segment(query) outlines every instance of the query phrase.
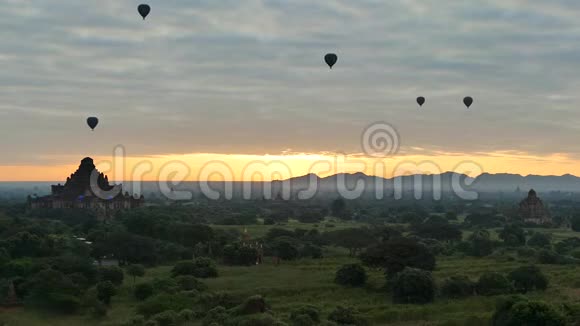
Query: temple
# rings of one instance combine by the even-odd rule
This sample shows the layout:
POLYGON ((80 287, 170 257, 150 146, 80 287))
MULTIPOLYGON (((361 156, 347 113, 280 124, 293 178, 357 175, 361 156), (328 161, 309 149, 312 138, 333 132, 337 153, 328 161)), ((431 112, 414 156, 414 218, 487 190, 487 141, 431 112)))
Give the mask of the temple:
POLYGON ((550 217, 541 200, 533 189, 531 189, 528 194, 527 198, 521 201, 519 205, 519 212, 521 217, 525 223, 541 224, 552 223, 551 217, 550 217))
POLYGON ((107 176, 97 170, 93 162, 92 158, 88 157, 83 159, 77 171, 67 178, 65 185, 60 184, 51 186, 51 195, 40 197, 34 197, 28 196, 28 204, 31 209, 47 208, 52 209, 62 209, 73 208, 90 209, 95 211, 99 217, 108 217, 118 210, 126 209, 130 209, 142 206, 144 203, 143 195, 139 198, 135 198, 126 192, 124 193, 121 185, 110 185, 107 176))

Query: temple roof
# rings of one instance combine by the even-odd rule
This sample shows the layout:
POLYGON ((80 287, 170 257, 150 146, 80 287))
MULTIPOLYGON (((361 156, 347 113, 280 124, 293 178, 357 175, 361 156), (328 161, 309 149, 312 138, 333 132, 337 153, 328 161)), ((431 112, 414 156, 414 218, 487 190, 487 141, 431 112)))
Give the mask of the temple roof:
MULTIPOLYGON (((89 196, 94 196, 95 192, 104 191, 111 191, 114 187, 109 184, 108 177, 98 171, 95 166, 92 158, 86 156, 81 162, 77 170, 67 178, 66 183, 63 185, 52 186, 52 195, 63 198, 72 199, 89 196), (93 179, 94 189, 91 185, 91 177, 93 179)), ((119 191, 116 195, 122 195, 122 191, 119 191)))

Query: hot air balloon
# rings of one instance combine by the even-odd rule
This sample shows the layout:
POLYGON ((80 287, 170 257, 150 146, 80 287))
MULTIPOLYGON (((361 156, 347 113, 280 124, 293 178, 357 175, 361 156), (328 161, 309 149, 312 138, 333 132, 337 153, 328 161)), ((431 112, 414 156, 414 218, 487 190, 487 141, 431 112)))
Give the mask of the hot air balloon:
POLYGON ((98 118, 94 117, 91 117, 87 118, 87 123, 89 127, 93 130, 95 129, 98 124, 99 121, 98 118))
POLYGON ((146 4, 142 4, 138 6, 138 10, 139 14, 143 17, 143 20, 147 17, 151 10, 150 6, 146 4))
POLYGON ((473 98, 468 96, 463 99, 463 102, 468 109, 473 103, 473 98))
POLYGON ((325 55, 324 59, 328 66, 329 66, 331 70, 332 68, 336 63, 338 59, 337 55, 333 53, 329 53, 325 55))
POLYGON ((418 96, 416 100, 420 107, 421 106, 425 103, 425 98, 421 96, 419 98, 418 96))

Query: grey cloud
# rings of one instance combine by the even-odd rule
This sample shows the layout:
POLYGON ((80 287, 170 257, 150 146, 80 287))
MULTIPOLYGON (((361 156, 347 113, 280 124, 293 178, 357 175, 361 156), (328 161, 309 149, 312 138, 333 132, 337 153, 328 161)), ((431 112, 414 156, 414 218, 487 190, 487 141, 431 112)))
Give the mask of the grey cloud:
POLYGON ((299 152, 342 151, 360 153, 359 136, 365 126, 374 121, 388 121, 398 127, 404 146, 453 152, 519 150, 543 154, 555 152, 580 152, 580 146, 574 141, 580 114, 574 107, 580 81, 577 75, 580 47, 580 22, 576 20, 580 5, 569 0, 547 1, 499 0, 479 1, 348 1, 344 0, 312 1, 303 0, 149 1, 154 10, 145 22, 136 13, 136 2, 107 0, 0 0, 0 35, 3 41, 0 45, 0 96, 1 164, 26 162, 26 157, 72 154, 110 154, 115 144, 123 143, 132 155, 201 152, 250 153, 277 153, 289 148, 299 152), (83 122, 87 115, 98 115, 102 121, 95 133, 89 133, 83 122), (321 57, 330 51, 339 53, 339 64, 330 72, 321 57), (460 99, 469 94, 476 99, 473 109, 465 110, 460 99), (417 95, 427 96, 427 104, 420 111, 413 102, 417 95))

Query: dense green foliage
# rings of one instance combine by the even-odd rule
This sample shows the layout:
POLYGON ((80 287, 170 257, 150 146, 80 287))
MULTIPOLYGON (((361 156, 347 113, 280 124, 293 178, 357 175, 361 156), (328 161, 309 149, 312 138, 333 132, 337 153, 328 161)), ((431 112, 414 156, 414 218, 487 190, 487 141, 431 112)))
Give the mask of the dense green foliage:
POLYGON ((335 283, 346 286, 355 286, 353 287, 362 286, 365 284, 367 279, 367 275, 365 269, 359 264, 347 264, 349 265, 344 265, 337 270, 335 278, 335 283))
POLYGON ((430 272, 423 270, 406 267, 403 271, 398 273, 393 281, 393 303, 414 304, 425 304, 433 301, 435 296, 436 289, 434 280, 430 272))
POLYGON ((13 285, 16 306, 0 316, 0 323, 34 325, 45 322, 57 325, 193 325, 217 323, 221 325, 365 325, 383 324, 406 325, 436 323, 486 325, 493 319, 495 296, 517 292, 528 295, 527 301, 497 310, 494 316, 513 325, 543 319, 570 324, 579 315, 574 303, 580 299, 575 289, 579 287, 577 253, 580 249, 580 240, 564 229, 530 228, 517 223, 505 224, 504 208, 490 209, 477 202, 468 206, 460 203, 387 204, 331 200, 317 202, 251 201, 247 202, 199 203, 191 206, 171 205, 127 211, 105 222, 98 221, 81 211, 35 212, 33 216, 22 209, 0 209, 0 304, 8 301, 8 289, 13 285), (263 249, 264 256, 259 261, 257 248, 263 249), (324 216, 334 210, 338 218, 324 216))

